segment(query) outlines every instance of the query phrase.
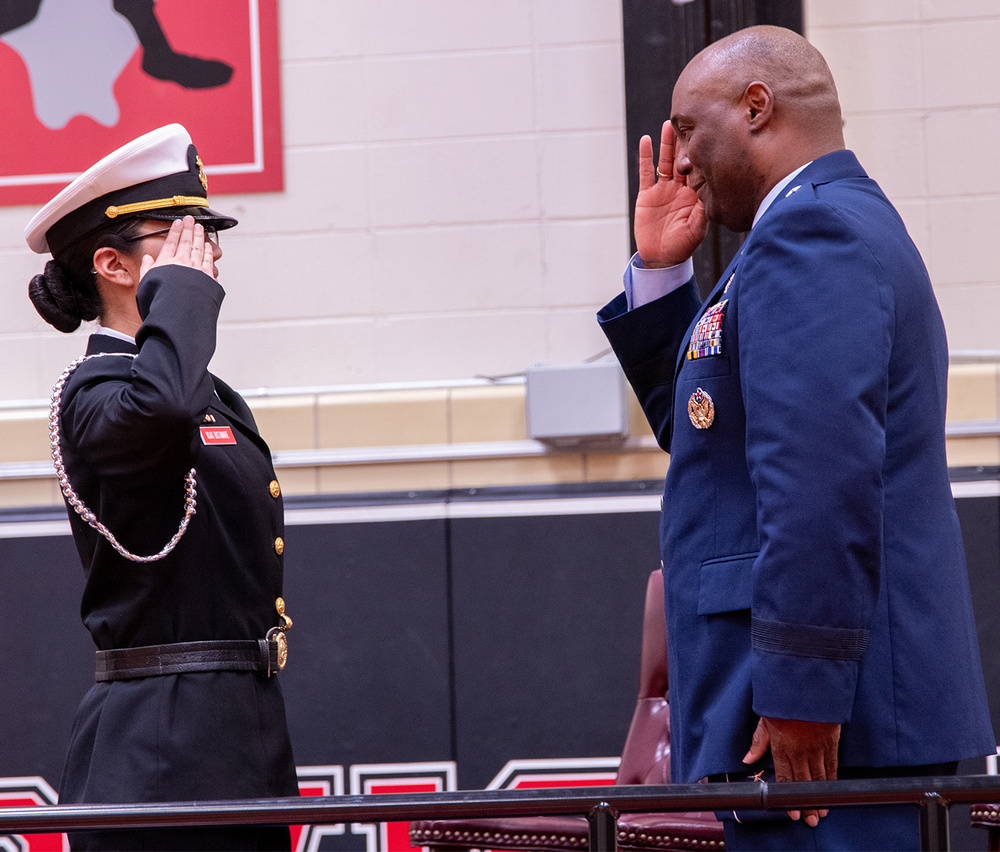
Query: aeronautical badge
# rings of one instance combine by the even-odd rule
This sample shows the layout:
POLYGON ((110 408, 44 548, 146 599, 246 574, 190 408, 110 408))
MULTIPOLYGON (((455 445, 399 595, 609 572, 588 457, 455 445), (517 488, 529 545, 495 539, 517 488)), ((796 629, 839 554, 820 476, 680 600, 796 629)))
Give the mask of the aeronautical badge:
POLYGON ((715 411, 714 402, 708 393, 699 387, 690 397, 688 403, 688 412, 690 420, 694 427, 698 429, 706 429, 711 426, 714 421, 715 411))

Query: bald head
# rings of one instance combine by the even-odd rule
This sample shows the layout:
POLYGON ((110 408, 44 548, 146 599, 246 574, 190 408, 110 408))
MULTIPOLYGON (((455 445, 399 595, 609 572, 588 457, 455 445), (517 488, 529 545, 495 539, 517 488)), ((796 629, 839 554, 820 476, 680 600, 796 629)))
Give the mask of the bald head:
POLYGON ((772 187, 795 169, 819 157, 844 147, 841 110, 833 77, 822 55, 800 35, 780 27, 762 26, 741 30, 707 47, 691 60, 679 77, 673 93, 671 120, 676 134, 675 167, 698 193, 710 218, 735 230, 748 230, 757 207, 772 187))
POLYGON ((841 109, 834 79, 822 54, 802 36, 788 29, 772 26, 756 26, 736 32, 712 44, 695 57, 688 67, 729 82, 733 95, 737 97, 753 82, 758 81, 767 85, 775 96, 779 119, 801 129, 807 129, 816 137, 831 138, 838 148, 843 146, 841 109))

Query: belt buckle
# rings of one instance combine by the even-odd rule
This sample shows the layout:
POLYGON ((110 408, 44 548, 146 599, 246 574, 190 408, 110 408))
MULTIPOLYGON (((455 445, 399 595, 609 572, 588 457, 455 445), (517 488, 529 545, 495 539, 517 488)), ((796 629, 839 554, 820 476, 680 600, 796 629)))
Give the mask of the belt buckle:
MULTIPOLYGON (((279 596, 275 602, 275 608, 281 621, 281 625, 272 628, 267 632, 265 639, 269 644, 273 642, 276 646, 277 672, 283 670, 287 663, 288 652, 285 631, 292 627, 292 619, 285 614, 285 601, 279 596)), ((268 653, 268 677, 272 675, 270 653, 268 653)))
MULTIPOLYGON (((265 636, 267 643, 276 645, 277 655, 277 667, 276 671, 280 671, 284 669, 287 663, 288 649, 286 636, 283 627, 272 627, 265 636)), ((268 678, 273 673, 270 662, 271 658, 270 653, 268 656, 268 678)))

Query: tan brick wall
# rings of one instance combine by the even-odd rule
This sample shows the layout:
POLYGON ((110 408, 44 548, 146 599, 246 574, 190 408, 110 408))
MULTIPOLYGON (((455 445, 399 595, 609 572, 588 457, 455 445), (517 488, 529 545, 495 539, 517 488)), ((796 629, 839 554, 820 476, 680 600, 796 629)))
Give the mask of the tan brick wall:
MULTIPOLYGON (((630 437, 622 443, 550 447, 527 438, 524 383, 472 386, 305 393, 249 398, 258 426, 274 452, 279 476, 286 495, 424 490, 661 479, 666 473, 669 457, 657 447, 633 394, 629 394, 630 437)), ((58 504, 61 500, 48 460, 47 409, 38 407, 0 411, 0 507, 58 504), (29 464, 31 475, 17 476, 29 464)), ((988 430, 1000 427, 1000 363, 957 364, 951 368, 948 414, 949 428, 988 430)), ((1000 465, 1000 437, 975 435, 948 437, 948 460, 952 467, 1000 465)))
POLYGON ((826 56, 837 82, 844 111, 846 141, 898 208, 928 266, 947 327, 952 350, 1000 350, 1000 264, 997 260, 997 233, 1000 228, 1000 161, 995 154, 1000 133, 1000 4, 992 0, 805 0, 806 35, 826 56))

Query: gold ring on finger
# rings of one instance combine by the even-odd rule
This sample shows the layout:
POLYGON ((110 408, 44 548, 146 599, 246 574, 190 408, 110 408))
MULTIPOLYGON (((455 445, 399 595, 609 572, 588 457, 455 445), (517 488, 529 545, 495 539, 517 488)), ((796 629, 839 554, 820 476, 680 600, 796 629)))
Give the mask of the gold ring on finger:
POLYGON ((659 178, 668 179, 672 179, 672 175, 663 173, 660 169, 656 169, 656 173, 659 178))

